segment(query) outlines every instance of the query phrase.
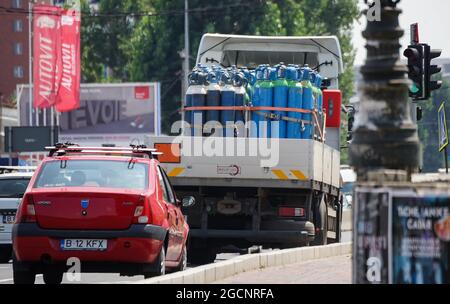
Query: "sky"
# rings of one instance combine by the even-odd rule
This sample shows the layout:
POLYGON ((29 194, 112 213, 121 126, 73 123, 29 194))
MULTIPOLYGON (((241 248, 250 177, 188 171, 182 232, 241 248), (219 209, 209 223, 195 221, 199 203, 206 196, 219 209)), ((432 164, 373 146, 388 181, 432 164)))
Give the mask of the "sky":
MULTIPOLYGON (((405 30, 405 34, 401 41, 403 48, 406 48, 409 43, 410 38, 410 33, 409 28, 412 23, 419 23, 419 30, 420 42, 430 44, 433 49, 442 49, 442 54, 440 58, 450 58, 450 0, 402 0, 398 6, 404 11, 400 16, 400 25, 405 30)), ((366 28, 366 17, 362 16, 359 21, 354 23, 353 38, 353 43, 357 50, 357 55, 355 61, 355 65, 363 65, 366 56, 365 41, 360 33, 366 28)), ((364 0, 357 0, 361 9, 365 8, 364 0)))

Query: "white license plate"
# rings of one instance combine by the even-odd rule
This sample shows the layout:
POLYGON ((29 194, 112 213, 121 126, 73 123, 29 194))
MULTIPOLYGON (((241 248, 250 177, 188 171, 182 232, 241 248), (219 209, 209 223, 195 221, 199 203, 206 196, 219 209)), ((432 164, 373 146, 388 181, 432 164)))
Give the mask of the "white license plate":
POLYGON ((15 220, 15 215, 3 215, 3 221, 2 219, 3 224, 14 224, 15 220))
POLYGON ((62 250, 98 250, 102 251, 107 249, 107 240, 103 239, 62 239, 60 242, 60 246, 62 250))

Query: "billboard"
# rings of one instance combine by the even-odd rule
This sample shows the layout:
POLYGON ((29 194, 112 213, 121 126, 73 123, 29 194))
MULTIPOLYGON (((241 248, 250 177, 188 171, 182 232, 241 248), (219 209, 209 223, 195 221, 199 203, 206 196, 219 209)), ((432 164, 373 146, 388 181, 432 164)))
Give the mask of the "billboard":
MULTIPOLYGON (((145 135, 160 135, 160 83, 121 83, 119 84, 81 84, 80 95, 80 107, 75 110, 58 114, 59 142, 71 142, 83 145, 128 145, 132 142, 143 144, 145 135)), ((50 124, 51 118, 51 111, 36 110, 29 107, 29 89, 25 87, 19 97, 20 117, 21 126, 39 125, 50 124)))
POLYGON ((354 232, 353 281, 359 284, 384 284, 388 283, 401 284, 448 284, 450 280, 450 198, 449 192, 431 188, 415 189, 389 188, 373 189, 358 186, 356 190, 356 201, 354 214, 355 228, 354 232))
POLYGON ((53 145, 56 143, 58 136, 58 129, 55 127, 5 127, 5 152, 9 153, 14 152, 41 152, 45 151, 45 147, 53 145))

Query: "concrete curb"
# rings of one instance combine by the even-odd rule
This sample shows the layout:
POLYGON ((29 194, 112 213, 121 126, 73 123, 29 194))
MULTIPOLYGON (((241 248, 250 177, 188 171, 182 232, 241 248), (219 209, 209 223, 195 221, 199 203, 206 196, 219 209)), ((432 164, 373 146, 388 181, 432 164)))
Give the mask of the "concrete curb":
POLYGON ((184 271, 144 280, 133 282, 135 284, 207 284, 233 276, 240 273, 270 267, 286 265, 335 256, 351 254, 352 250, 352 243, 340 243, 323 246, 295 248, 262 253, 256 254, 239 256, 226 261, 205 265, 184 271))

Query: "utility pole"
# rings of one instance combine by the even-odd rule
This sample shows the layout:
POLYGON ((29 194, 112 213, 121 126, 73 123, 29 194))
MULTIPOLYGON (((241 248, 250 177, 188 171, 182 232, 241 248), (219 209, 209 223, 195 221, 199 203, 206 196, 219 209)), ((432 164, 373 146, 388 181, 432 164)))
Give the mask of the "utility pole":
POLYGON ((185 0, 185 4, 184 27, 185 31, 184 36, 184 62, 182 87, 181 106, 181 110, 182 121, 184 121, 184 104, 185 94, 187 90, 188 86, 188 81, 190 66, 190 55, 189 32, 189 5, 188 0, 185 0))

